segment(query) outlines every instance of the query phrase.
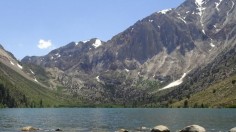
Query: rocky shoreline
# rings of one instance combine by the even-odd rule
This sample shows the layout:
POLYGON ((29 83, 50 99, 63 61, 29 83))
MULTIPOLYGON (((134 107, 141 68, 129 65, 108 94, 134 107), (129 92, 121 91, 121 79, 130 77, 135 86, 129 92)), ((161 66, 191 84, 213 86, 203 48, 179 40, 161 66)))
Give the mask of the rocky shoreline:
MULTIPOLYGON (((142 127, 138 129, 137 128, 137 132, 170 132, 169 128, 167 126, 161 125, 159 125, 152 128, 152 129, 144 127, 142 127)), ((197 125, 190 125, 185 127, 181 130, 175 131, 178 132, 206 132, 206 129, 204 127, 197 125)), ((22 128, 21 127, 21 131, 45 131, 39 128, 36 128, 31 126, 27 126, 22 128)), ((125 129, 121 129, 115 132, 133 132, 125 129)), ((62 129, 58 128, 57 129, 49 130, 44 130, 46 131, 63 131, 62 129)), ((229 132, 236 132, 236 127, 233 128, 228 131, 229 132)))

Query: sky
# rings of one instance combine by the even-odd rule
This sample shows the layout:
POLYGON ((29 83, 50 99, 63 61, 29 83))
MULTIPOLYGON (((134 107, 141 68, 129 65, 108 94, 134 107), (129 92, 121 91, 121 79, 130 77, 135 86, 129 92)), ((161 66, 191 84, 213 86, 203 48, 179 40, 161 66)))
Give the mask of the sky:
POLYGON ((150 15, 155 12, 165 9, 174 8, 181 4, 185 0, 0 0, 0 44, 7 50, 13 53, 17 59, 21 59, 26 56, 40 56, 45 55, 54 49, 65 45, 73 41, 75 42, 87 40, 94 38, 98 38, 104 41, 111 39, 115 35, 123 31, 127 28, 131 26, 136 22, 150 15))

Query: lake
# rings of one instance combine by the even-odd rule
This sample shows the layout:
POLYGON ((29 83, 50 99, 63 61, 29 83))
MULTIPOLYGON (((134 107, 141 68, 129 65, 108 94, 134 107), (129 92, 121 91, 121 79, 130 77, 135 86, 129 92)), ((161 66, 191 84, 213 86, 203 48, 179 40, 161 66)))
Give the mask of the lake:
POLYGON ((116 108, 118 109, 96 108, 41 108, 37 109, 0 109, 0 132, 15 132, 20 131, 21 128, 28 125, 40 128, 44 131, 49 131, 53 129, 60 128, 65 131, 72 132, 87 132, 91 131, 96 132, 113 132, 123 128, 133 131, 138 128, 144 126, 150 128, 160 124, 168 126, 171 131, 174 132, 181 129, 187 125, 196 124, 200 125, 207 129, 208 132, 226 132, 230 129, 236 126, 236 109, 148 109, 144 108, 130 109, 124 109, 116 108))

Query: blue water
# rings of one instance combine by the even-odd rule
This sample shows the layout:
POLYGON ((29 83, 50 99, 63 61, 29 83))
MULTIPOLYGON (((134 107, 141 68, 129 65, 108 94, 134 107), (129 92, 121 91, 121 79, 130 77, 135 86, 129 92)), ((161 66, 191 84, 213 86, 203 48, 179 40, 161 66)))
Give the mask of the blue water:
POLYGON ((236 126, 236 109, 147 109, 143 108, 133 109, 105 109, 100 108, 96 109, 90 108, 50 108, 46 109, 45 108, 41 109, 0 109, 0 132, 18 132, 22 127, 30 125, 41 129, 41 131, 48 131, 53 129, 60 128, 65 131, 72 132, 87 132, 91 131, 96 132, 113 132, 123 128, 133 131, 143 126, 151 128, 157 125, 165 125, 169 127, 172 132, 179 130, 188 125, 197 124, 202 126, 207 129, 208 132, 226 132, 230 129, 236 126))

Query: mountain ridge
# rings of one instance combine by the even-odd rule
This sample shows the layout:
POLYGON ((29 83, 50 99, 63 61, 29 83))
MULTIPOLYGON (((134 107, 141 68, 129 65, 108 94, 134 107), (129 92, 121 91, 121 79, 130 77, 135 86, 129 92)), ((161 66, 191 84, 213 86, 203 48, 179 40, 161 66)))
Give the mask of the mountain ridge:
MULTIPOLYGON (((159 96, 163 94, 158 90, 166 87, 177 80, 183 80, 179 85, 183 82, 185 82, 187 78, 200 69, 206 67, 215 61, 220 53, 226 52, 234 47, 235 33, 235 6, 234 1, 206 0, 187 0, 178 7, 168 10, 156 12, 145 18, 136 22, 136 23, 117 35, 116 35, 106 42, 101 42, 97 48, 93 46, 97 39, 92 39, 86 43, 80 41, 78 45, 74 42, 53 51, 43 57, 27 57, 23 59, 21 63, 37 65, 45 68, 48 73, 49 80, 55 84, 51 86, 55 89, 59 85, 63 87, 68 93, 91 101, 100 100, 96 102, 101 104, 103 100, 113 103, 123 104, 126 101, 131 104, 135 104, 136 101, 145 102, 150 101, 153 96, 159 96), (52 62, 52 57, 57 59, 52 62), (135 92, 127 95, 131 91, 135 92), (135 99, 130 101, 129 98, 135 99), (58 55, 59 51, 63 51, 58 55), (151 94, 156 93, 156 95, 151 94)), ((176 89, 172 87, 168 87, 169 91, 176 89)), ((165 100, 171 94, 164 95, 165 100)), ((185 93, 180 95, 184 97, 185 93)))

